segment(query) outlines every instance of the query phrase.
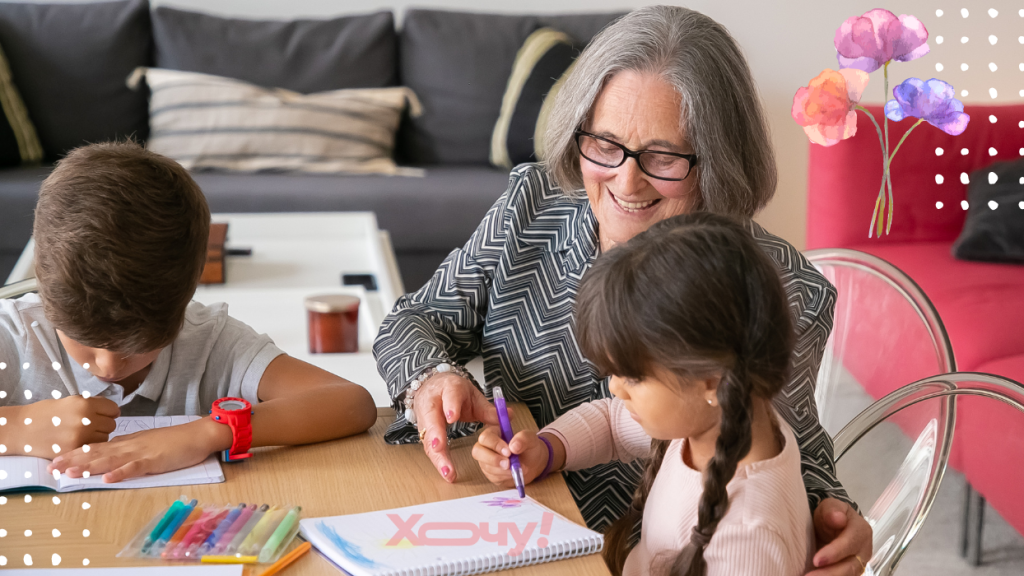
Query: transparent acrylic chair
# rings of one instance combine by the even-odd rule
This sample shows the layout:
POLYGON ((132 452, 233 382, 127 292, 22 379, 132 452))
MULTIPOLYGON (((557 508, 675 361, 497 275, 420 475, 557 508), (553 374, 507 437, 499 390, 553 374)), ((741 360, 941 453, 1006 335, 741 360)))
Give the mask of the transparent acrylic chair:
MULTIPOLYGON (((943 478, 956 430, 958 409, 965 397, 972 397, 975 402, 1000 402, 1016 410, 1013 416, 1024 419, 1024 386, 1006 378, 982 373, 952 373, 926 378, 900 388, 874 403, 850 421, 834 438, 838 475, 852 498, 860 504, 862 512, 873 528, 873 555, 868 564, 868 573, 880 576, 892 574, 929 513, 943 478)), ((1008 461, 1004 473, 1022 476, 1017 480, 1024 481, 1024 469, 1008 461)))
POLYGON ((934 375, 955 372, 956 365, 950 341, 940 318, 930 300, 911 278, 896 267, 870 254, 848 249, 821 249, 805 252, 806 256, 838 290, 833 328, 827 342, 817 381, 815 397, 821 424, 833 436, 874 398, 881 398, 891 391, 894 384, 912 382, 934 375))

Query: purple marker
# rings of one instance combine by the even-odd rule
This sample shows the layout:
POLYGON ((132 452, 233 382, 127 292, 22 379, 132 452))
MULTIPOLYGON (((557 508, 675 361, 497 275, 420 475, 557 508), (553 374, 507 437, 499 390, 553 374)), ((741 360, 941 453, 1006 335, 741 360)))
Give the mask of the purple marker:
MULTIPOLYGON (((506 404, 502 390, 500 386, 493 386, 492 389, 493 396, 500 424, 501 434, 502 439, 508 444, 513 439, 513 434, 506 404)), ((520 498, 525 498, 525 485, 518 455, 512 453, 509 459, 512 476, 520 498)))

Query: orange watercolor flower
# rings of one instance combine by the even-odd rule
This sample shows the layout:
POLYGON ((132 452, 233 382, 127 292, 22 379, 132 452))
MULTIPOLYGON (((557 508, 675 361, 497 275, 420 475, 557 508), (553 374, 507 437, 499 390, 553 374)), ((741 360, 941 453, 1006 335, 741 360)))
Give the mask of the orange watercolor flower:
POLYGON ((859 102, 869 80, 869 74, 858 69, 846 68, 838 71, 827 69, 795 93, 791 115, 795 121, 802 126, 811 142, 824 146, 831 146, 856 134, 856 113, 853 109, 859 102))

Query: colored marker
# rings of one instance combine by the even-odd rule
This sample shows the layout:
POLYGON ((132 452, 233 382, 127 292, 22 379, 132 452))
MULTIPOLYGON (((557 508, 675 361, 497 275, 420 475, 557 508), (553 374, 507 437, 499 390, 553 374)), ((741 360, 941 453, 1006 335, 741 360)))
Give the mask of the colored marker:
POLYGON ((272 576, 280 571, 295 561, 310 550, 312 546, 309 542, 305 542, 281 558, 262 573, 261 576, 272 576))
MULTIPOLYGON (((265 524, 260 531, 254 530, 255 536, 247 550, 244 545, 238 551, 245 555, 258 555, 261 549, 272 535, 274 531, 287 512, 287 510, 282 508, 277 510, 276 508, 264 516, 264 520, 265 524)), ((258 524, 257 529, 261 529, 258 524)))
POLYGON ((175 517, 166 527, 152 547, 151 552, 155 555, 162 551, 168 542, 173 536, 196 507, 198 501, 193 498, 190 503, 178 511, 175 517))
POLYGON ((216 528, 206 539, 199 548, 196 555, 201 556, 211 551, 222 536, 231 526, 245 508, 245 504, 243 503, 229 512, 229 514, 218 524, 216 528))
POLYGON ((241 545, 252 532, 254 528, 260 521, 269 508, 269 506, 265 504, 255 511, 249 519, 237 533, 230 543, 223 552, 226 554, 233 554, 238 550, 241 545))
POLYGON ((253 504, 248 507, 243 509, 233 524, 229 528, 220 538, 217 542, 212 552, 216 554, 221 554, 228 546, 241 529, 245 525, 256 510, 257 506, 253 504))
POLYGON ((220 511, 213 517, 201 523, 200 530, 195 533, 192 540, 184 551, 184 556, 191 558, 196 556, 196 552, 209 535, 217 528, 220 523, 230 512, 226 509, 220 511))
POLYGON ((198 518, 202 517, 203 512, 203 508, 195 508, 189 515, 181 526, 168 542, 161 554, 162 558, 168 558, 184 537, 192 528, 198 518))
POLYGON ((291 531, 297 521, 301 507, 293 507, 285 516, 264 545, 262 549, 259 553, 259 562, 266 563, 275 555, 283 540, 291 531))
MULTIPOLYGON (((493 396, 499 420, 502 440, 507 443, 511 442, 513 435, 510 420, 502 390, 500 386, 492 387, 493 396)), ((511 454, 509 458, 511 473, 520 498, 525 498, 525 484, 519 458, 517 454, 511 454)))
POLYGON ((157 524, 151 532, 149 536, 147 536, 141 549, 142 554, 147 554, 149 550, 162 533, 168 524, 175 518, 177 514, 185 505, 181 500, 176 500, 168 509, 163 518, 157 524))
POLYGON ((184 553, 194 540, 197 533, 201 530, 204 523, 215 516, 219 509, 217 508, 210 508, 203 511, 202 515, 198 518, 173 551, 168 551, 167 556, 174 558, 184 558, 184 553))

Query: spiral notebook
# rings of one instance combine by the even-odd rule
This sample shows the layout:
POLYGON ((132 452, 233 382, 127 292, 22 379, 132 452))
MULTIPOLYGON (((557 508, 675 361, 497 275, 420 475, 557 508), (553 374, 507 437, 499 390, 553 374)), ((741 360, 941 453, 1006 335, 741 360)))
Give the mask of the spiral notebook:
POLYGON ((300 521, 300 532, 316 549, 342 569, 353 576, 398 576, 424 574, 443 576, 463 576, 592 554, 603 548, 603 535, 571 522, 528 497, 521 500, 515 490, 495 493, 396 509, 341 516, 304 519, 300 521))

